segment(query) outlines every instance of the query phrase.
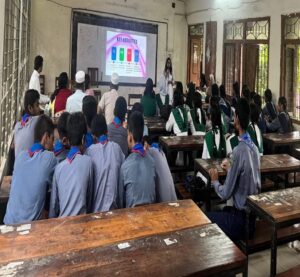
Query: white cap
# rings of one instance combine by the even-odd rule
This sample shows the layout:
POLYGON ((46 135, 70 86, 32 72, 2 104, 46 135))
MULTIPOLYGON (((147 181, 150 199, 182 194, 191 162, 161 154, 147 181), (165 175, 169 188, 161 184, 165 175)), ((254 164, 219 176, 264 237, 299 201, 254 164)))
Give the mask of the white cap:
POLYGON ((85 72, 83 71, 78 71, 75 76, 75 80, 77 84, 78 83, 80 84, 84 82, 85 82, 85 72))
POLYGON ((111 76, 111 83, 114 85, 118 85, 119 83, 119 75, 117 73, 113 73, 111 76))

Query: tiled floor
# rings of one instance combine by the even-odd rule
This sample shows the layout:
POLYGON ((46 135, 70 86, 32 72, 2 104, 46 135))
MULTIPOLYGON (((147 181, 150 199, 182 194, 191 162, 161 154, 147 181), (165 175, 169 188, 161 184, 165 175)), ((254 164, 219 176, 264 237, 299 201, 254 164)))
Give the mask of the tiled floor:
MULTIPOLYGON (((248 270, 248 277, 265 277, 270 276, 270 250, 266 250, 255 254, 250 255, 249 259, 248 270)), ((287 245, 283 245, 278 247, 277 258, 277 273, 283 272, 300 264, 300 253, 295 251, 296 250, 290 249, 287 245)))

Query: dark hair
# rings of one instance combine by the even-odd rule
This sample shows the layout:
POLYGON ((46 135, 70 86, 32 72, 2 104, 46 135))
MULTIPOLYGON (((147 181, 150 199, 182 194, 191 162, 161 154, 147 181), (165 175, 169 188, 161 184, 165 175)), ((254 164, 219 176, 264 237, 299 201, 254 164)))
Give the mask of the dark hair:
POLYGON ((195 114, 195 119, 196 123, 200 123, 199 119, 199 115, 198 115, 197 111, 198 107, 201 111, 201 114, 204 125, 206 124, 205 114, 202 108, 202 98, 200 94, 198 93, 197 92, 194 96, 193 100, 194 104, 195 114))
POLYGON ((233 91, 236 97, 239 98, 240 98, 240 87, 238 82, 234 82, 233 85, 233 91))
POLYGON ((57 129, 59 136, 61 139, 65 137, 67 137, 67 125, 68 119, 70 115, 70 113, 66 112, 64 112, 64 114, 63 112, 59 118, 57 125, 57 129))
POLYGON ((125 118, 127 111, 127 103, 125 98, 121 96, 119 96, 116 101, 114 111, 114 115, 118 117, 122 122, 126 119, 125 118))
POLYGON ((222 84, 219 89, 220 91, 220 97, 224 99, 226 99, 226 95, 225 86, 226 85, 222 84))
POLYGON ((250 98, 251 93, 247 85, 243 85, 242 91, 242 95, 249 103, 251 99, 250 98))
POLYGON ((215 82, 213 85, 212 83, 211 92, 212 92, 211 95, 214 96, 218 96, 219 98, 219 88, 217 84, 215 82))
POLYGON ((257 93, 254 91, 253 90, 250 94, 250 97, 251 101, 254 101, 254 98, 257 93))
POLYGON ((84 81, 85 85, 85 90, 89 89, 90 87, 90 75, 89 74, 85 74, 85 83, 84 81))
POLYGON ((195 84, 192 82, 191 81, 188 85, 188 93, 186 99, 186 104, 191 108, 189 109, 193 109, 194 105, 194 101, 193 100, 196 93, 196 91, 195 84))
POLYGON ((166 73, 167 69, 167 64, 169 60, 171 65, 170 68, 170 74, 172 74, 172 62, 170 57, 169 56, 166 60, 165 64, 164 73, 166 73))
POLYGON ((278 102, 278 104, 283 106, 283 110, 286 111, 287 107, 287 101, 285 97, 284 96, 280 96, 282 97, 279 97, 278 102))
POLYGON ((64 89, 68 87, 68 83, 69 81, 68 76, 66 72, 62 72, 59 76, 58 81, 58 87, 51 96, 50 98, 51 102, 54 101, 54 100, 58 94, 61 89, 64 89))
POLYGON ((33 106, 38 100, 39 102, 40 96, 37 90, 31 89, 30 89, 25 92, 24 101, 24 113, 30 114, 28 106, 33 106))
POLYGON ((54 133, 54 129, 55 127, 52 121, 48 116, 43 114, 44 115, 39 116, 36 125, 34 129, 34 139, 35 143, 40 143, 45 133, 47 133, 49 136, 53 134, 54 133))
POLYGON ((251 103, 250 106, 250 117, 252 124, 254 124, 258 122, 259 121, 260 111, 260 110, 255 103, 251 103))
POLYGON ((93 118, 97 113, 97 102, 94 96, 92 96, 88 95, 84 97, 82 103, 82 111, 85 117, 87 122, 87 125, 90 129, 91 125, 91 122, 93 118))
POLYGON ((266 102, 271 102, 272 100, 272 93, 270 89, 266 89, 264 93, 264 96, 266 100, 266 102))
POLYGON ((92 134, 98 138, 102 135, 107 134, 107 124, 105 118, 103 114, 97 114, 93 119, 91 123, 91 130, 92 134))
POLYGON ((113 89, 118 90, 119 86, 119 84, 116 85, 111 83, 110 85, 110 89, 113 89))
POLYGON ((200 78, 200 88, 202 88, 207 85, 206 78, 205 74, 201 73, 200 78))
POLYGON ((82 140, 84 136, 87 132, 87 128, 86 121, 84 116, 81 112, 78 112, 70 114, 67 124, 67 131, 69 142, 71 146, 79 146, 82 144, 82 140))
POLYGON ((80 90, 84 91, 85 86, 84 82, 82 83, 75 83, 75 88, 80 90))
POLYGON ((39 55, 35 57, 34 62, 34 69, 37 70, 41 67, 43 66, 43 57, 39 55))
POLYGON ((259 110, 261 110, 262 106, 262 99, 260 95, 258 94, 257 94, 253 96, 253 102, 255 103, 259 110))
POLYGON ((212 105, 211 108, 210 115, 213 129, 214 128, 218 126, 222 131, 222 124, 221 115, 221 111, 219 107, 219 105, 212 105))
POLYGON ((182 94, 179 90, 175 90, 174 92, 173 99, 173 105, 174 107, 181 106, 184 104, 184 100, 183 93, 182 94))
POLYGON ((144 96, 149 96, 153 98, 155 97, 155 94, 153 90, 153 80, 150 78, 148 78, 146 82, 146 84, 144 92, 144 96))
POLYGON ((237 104, 236 112, 236 116, 238 117, 240 124, 241 128, 244 130, 246 130, 249 124, 250 113, 250 109, 248 101, 244 98, 239 99, 239 100, 237 104))
POLYGON ((210 99, 210 104, 211 108, 213 106, 219 106, 219 98, 216 96, 212 96, 210 99))
POLYGON ((182 93, 183 93, 183 86, 182 82, 178 81, 177 83, 176 81, 176 90, 177 90, 182 93))
POLYGON ((133 111, 130 115, 128 122, 128 131, 132 133, 134 141, 137 142, 142 142, 143 137, 144 125, 144 120, 143 115, 141 112, 137 111, 133 111))

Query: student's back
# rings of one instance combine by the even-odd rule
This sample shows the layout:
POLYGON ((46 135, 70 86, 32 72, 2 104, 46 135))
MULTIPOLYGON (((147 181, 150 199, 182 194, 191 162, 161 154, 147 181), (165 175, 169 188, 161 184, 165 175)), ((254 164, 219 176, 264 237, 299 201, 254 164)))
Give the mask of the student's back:
POLYGON ((37 122, 39 118, 39 116, 29 116, 26 122, 22 120, 16 123, 14 130, 15 153, 15 157, 17 157, 20 152, 26 150, 30 147, 31 147, 34 142, 34 130, 37 122))
POLYGON ((122 151, 125 156, 125 158, 128 154, 127 134, 127 130, 122 126, 114 125, 116 124, 112 123, 108 125, 108 137, 109 141, 111 141, 117 143, 120 147, 122 151))
POLYGON ((124 190, 125 192, 123 199, 119 198, 119 208, 126 207, 133 207, 139 205, 150 204, 156 202, 155 185, 155 165, 153 160, 149 153, 146 153, 144 157, 137 153, 131 153, 128 157, 123 164, 121 168, 121 174, 120 178, 121 184, 119 187, 119 195, 123 195, 124 190))
POLYGON ((157 202, 161 202, 176 201, 177 199, 175 188, 172 175, 171 174, 168 163, 166 159, 165 155, 162 150, 158 149, 154 144, 148 151, 148 152, 154 160, 157 179, 157 186, 156 190, 157 198, 157 202))
POLYGON ((96 212, 109 211, 109 210, 117 208, 116 202, 117 192, 117 188, 119 180, 119 175, 121 166, 124 160, 124 155, 119 145, 113 142, 108 141, 108 142, 104 144, 98 143, 93 145, 86 151, 86 155, 92 158, 94 177, 93 188, 92 207, 91 211, 96 212))

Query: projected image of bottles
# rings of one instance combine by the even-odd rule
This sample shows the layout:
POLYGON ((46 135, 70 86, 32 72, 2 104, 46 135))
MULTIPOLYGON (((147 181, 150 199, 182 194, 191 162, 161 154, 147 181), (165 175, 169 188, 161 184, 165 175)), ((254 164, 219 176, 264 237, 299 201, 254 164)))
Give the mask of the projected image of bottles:
POLYGON ((139 62, 139 50, 135 50, 134 53, 134 62, 137 63, 139 62))
POLYGON ((119 55, 119 59, 120 61, 124 61, 124 48, 120 48, 119 55))
POLYGON ((127 62, 131 62, 132 60, 132 49, 128 48, 127 51, 127 62))
POLYGON ((112 61, 116 61, 117 57, 117 48, 116 47, 112 47, 111 55, 111 59, 112 61))

